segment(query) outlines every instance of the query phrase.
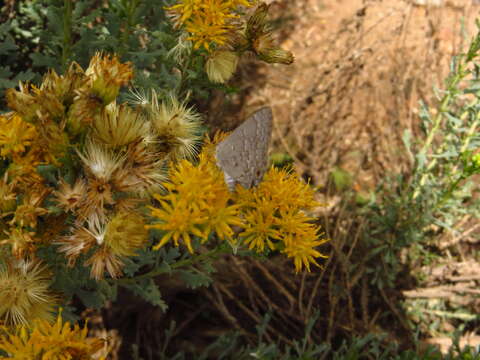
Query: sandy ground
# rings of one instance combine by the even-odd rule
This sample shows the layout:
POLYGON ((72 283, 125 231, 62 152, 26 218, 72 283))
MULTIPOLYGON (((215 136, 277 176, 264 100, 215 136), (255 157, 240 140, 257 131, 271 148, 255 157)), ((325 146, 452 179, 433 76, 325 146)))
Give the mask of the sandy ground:
POLYGON ((295 54, 296 60, 292 66, 266 66, 259 71, 267 84, 248 99, 248 106, 266 102, 273 107, 275 116, 275 147, 290 154, 295 160, 298 170, 312 178, 316 185, 322 186, 331 168, 340 167, 352 173, 361 187, 370 188, 382 177, 386 169, 398 170, 406 164, 399 151, 402 147, 401 137, 405 128, 417 132, 418 101, 434 102, 432 86, 439 86, 447 73, 450 57, 464 47, 464 36, 471 37, 475 17, 480 9, 471 0, 448 2, 443 6, 418 6, 406 1, 393 0, 385 1, 346 0, 334 1, 304 0, 292 2, 273 2, 272 7, 275 14, 293 14, 294 18, 286 23, 287 33, 279 35, 282 46, 295 54), (462 23, 466 25, 462 36, 462 23))

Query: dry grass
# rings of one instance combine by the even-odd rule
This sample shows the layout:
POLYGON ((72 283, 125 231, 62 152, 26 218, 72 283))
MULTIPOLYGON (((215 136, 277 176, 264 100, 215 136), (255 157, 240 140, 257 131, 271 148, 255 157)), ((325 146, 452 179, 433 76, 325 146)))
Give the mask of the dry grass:
MULTIPOLYGON (((326 184, 332 169, 339 167, 350 173, 355 182, 352 190, 364 193, 372 190, 385 178, 385 174, 406 173, 411 165, 404 149, 402 135, 407 129, 419 137, 418 100, 435 105, 433 86, 442 86, 451 57, 467 44, 473 32, 473 21, 479 7, 470 2, 447 2, 445 6, 433 8, 417 6, 405 1, 364 1, 346 0, 333 3, 306 0, 293 2, 280 1, 273 4, 280 14, 293 14, 294 18, 282 46, 295 52, 296 62, 292 67, 261 67, 253 70, 249 67, 241 75, 241 88, 247 90, 255 87, 255 93, 241 99, 233 99, 237 120, 247 111, 238 111, 239 105, 245 102, 243 110, 267 103, 273 107, 275 116, 274 150, 288 153, 295 161, 296 168, 316 185, 321 187, 326 184), (468 35, 466 39, 461 31, 463 22, 468 35), (257 90, 262 81, 266 86, 257 90)), ((400 302, 408 293, 401 293, 401 288, 373 294, 365 260, 370 250, 359 240, 365 218, 340 204, 340 195, 325 187, 318 196, 330 206, 322 214, 324 228, 330 240, 331 256, 324 269, 312 274, 297 276, 286 271, 289 265, 278 259, 264 263, 230 258, 220 265, 222 275, 212 288, 204 291, 228 325, 255 339, 255 327, 270 308, 276 315, 267 328, 267 340, 291 343, 293 338, 302 336, 303 328, 317 308, 321 314, 311 341, 334 341, 339 337, 383 331, 390 332, 396 340, 409 343, 411 339, 407 316, 401 308, 400 302)), ((456 243, 472 235, 468 231, 456 243)), ((470 298, 468 303, 471 308, 477 303, 470 298)), ((405 273, 405 284, 410 275, 405 273)), ((425 331, 427 337, 433 334, 425 331)))
MULTIPOLYGON (((319 213, 326 236, 332 240, 325 250, 331 254, 323 269, 295 276, 290 265, 282 256, 263 262, 249 258, 229 257, 218 260, 215 282, 210 288, 194 291, 182 288, 175 279, 158 279, 159 286, 170 308, 167 314, 159 314, 158 309, 137 304, 130 298, 118 301, 130 306, 129 319, 123 319, 124 326, 136 329, 133 339, 124 339, 124 343, 136 343, 145 348, 155 349, 163 340, 162 335, 172 319, 177 322, 171 349, 200 350, 227 330, 237 330, 254 344, 257 338, 256 327, 270 310, 274 316, 267 325, 263 340, 288 344, 303 336, 305 326, 318 309, 320 316, 309 341, 335 343, 348 336, 384 332, 391 334, 388 340, 411 344, 410 320, 401 305, 404 297, 411 299, 424 298, 428 287, 435 301, 446 294, 470 309, 478 308, 475 289, 477 278, 457 280, 458 286, 445 288, 454 273, 425 281, 425 289, 408 289, 411 274, 405 273, 398 289, 381 290, 371 286, 367 257, 371 251, 361 239, 368 220, 343 201, 343 194, 326 185, 332 169, 339 166, 354 177, 352 192, 370 192, 389 174, 408 171, 410 164, 402 143, 404 129, 420 136, 418 117, 418 100, 436 103, 432 87, 441 84, 448 71, 449 58, 464 46, 465 40, 460 32, 463 16, 468 30, 472 29, 473 15, 479 10, 468 1, 436 8, 419 7, 405 1, 346 0, 335 2, 313 0, 291 1, 273 1, 273 8, 285 21, 285 13, 293 16, 282 24, 282 45, 296 53, 296 63, 291 66, 259 66, 246 59, 237 78, 241 94, 227 99, 220 95, 210 103, 210 123, 213 128, 233 129, 253 107, 265 104, 273 106, 275 118, 274 151, 286 152, 294 159, 297 170, 321 188, 319 200, 329 205, 319 213)), ((472 233, 477 225, 469 220, 470 229, 456 238, 439 239, 446 252, 468 239, 470 246, 475 246, 472 233)), ((422 328, 424 338, 435 336, 427 327, 422 328)), ((111 312, 107 318, 116 319, 121 308, 111 312)), ((451 259, 448 266, 458 269, 456 260, 451 259)), ((442 323, 445 330, 456 322, 442 323)), ((476 329, 468 329, 470 336, 476 329)))

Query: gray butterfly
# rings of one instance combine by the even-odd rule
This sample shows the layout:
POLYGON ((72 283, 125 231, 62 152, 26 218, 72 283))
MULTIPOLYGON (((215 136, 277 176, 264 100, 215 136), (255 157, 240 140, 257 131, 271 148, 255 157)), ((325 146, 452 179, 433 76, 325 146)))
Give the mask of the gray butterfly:
POLYGON ((234 189, 237 183, 246 188, 250 188, 259 184, 263 177, 268 165, 268 148, 271 136, 272 128, 272 110, 268 107, 263 107, 252 115, 242 124, 237 128, 224 140, 217 145, 216 150, 216 157, 217 165, 223 170, 226 182, 230 190, 234 189))

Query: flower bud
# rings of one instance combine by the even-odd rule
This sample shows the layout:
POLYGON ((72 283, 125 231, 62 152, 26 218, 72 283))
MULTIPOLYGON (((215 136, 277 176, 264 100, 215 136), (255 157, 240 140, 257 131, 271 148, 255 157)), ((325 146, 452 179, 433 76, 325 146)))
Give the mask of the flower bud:
POLYGON ((234 73, 236 69, 238 62, 238 57, 236 53, 231 51, 215 51, 209 58, 206 63, 206 71, 210 81, 218 83, 224 83, 230 79, 234 73))

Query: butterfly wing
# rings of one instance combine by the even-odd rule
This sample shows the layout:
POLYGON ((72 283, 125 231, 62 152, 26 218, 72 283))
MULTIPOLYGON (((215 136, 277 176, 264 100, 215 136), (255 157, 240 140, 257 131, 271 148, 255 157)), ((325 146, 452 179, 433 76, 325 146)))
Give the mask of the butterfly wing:
POLYGON ((218 144, 216 148, 216 156, 217 164, 224 172, 226 180, 230 187, 234 187, 235 183, 239 183, 246 188, 257 185, 262 179, 268 164, 268 149, 272 128, 272 113, 271 108, 266 107, 257 111, 242 124, 238 128, 234 130, 230 136, 218 144))

